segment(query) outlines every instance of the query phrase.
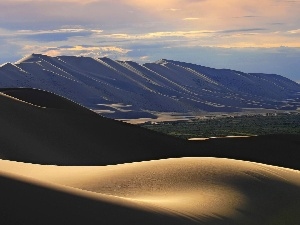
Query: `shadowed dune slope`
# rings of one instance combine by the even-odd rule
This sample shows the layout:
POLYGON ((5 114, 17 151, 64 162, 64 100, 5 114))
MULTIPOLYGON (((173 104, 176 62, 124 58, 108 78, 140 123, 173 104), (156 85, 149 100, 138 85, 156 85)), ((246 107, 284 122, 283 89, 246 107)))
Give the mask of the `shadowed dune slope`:
POLYGON ((300 134, 296 135, 280 134, 271 134, 269 135, 255 136, 247 138, 223 138, 211 139, 204 141, 193 141, 192 145, 192 149, 197 149, 202 150, 195 154, 199 156, 212 156, 226 158, 237 159, 268 164, 273 165, 300 170, 300 134))
MULTIPOLYGON (((156 159, 179 156, 186 142, 182 140, 164 135, 135 126, 110 119, 104 118, 92 112, 82 113, 85 109, 79 106, 73 107, 73 111, 69 106, 66 111, 63 107, 55 108, 42 108, 26 103, 27 102, 31 103, 31 96, 35 101, 34 92, 39 95, 42 91, 22 89, 12 93, 22 95, 23 90, 26 97, 26 102, 22 102, 8 96, 0 93, 0 158, 42 164, 73 165, 103 165, 145 160, 156 159)), ((41 96, 46 95, 45 105, 54 100, 54 104, 62 102, 60 97, 54 95, 49 93, 42 93, 41 96)), ((69 103, 64 99, 67 105, 71 105, 74 103, 69 103)), ((9 95, 11 92, 6 91, 9 95)), ((38 101, 41 101, 40 96, 38 101)))
POLYGON ((1 200, 1 221, 5 224, 63 224, 137 224, 204 224, 209 225, 260 224, 264 225, 279 224, 300 224, 299 210, 300 204, 300 171, 250 162, 226 159, 208 158, 179 158, 99 167, 71 166, 65 167, 36 165, 0 160, 1 200))
POLYGON ((197 223, 185 219, 166 215, 162 215, 137 208, 127 207, 121 204, 114 203, 111 199, 96 197, 92 198, 90 193, 78 190, 75 191, 71 188, 64 188, 60 186, 53 185, 49 188, 48 186, 38 184, 13 177, 0 175, 1 190, 0 194, 1 200, 0 208, 1 212, 0 216, 1 224, 9 225, 22 224, 38 225, 42 224, 46 225, 61 224, 105 224, 109 225, 126 224, 142 224, 149 225, 160 224, 161 220, 167 223, 177 225, 185 224, 188 225, 197 223))
POLYGON ((300 169, 299 161, 300 135, 275 135, 245 138, 225 139, 214 139, 197 142, 190 142, 155 132, 136 126, 102 117, 68 100, 50 93, 34 89, 7 89, 2 91, 7 94, 0 94, 0 158, 10 160, 43 164, 68 165, 105 165, 169 158, 199 156, 219 157, 246 160, 296 169, 300 169), (25 102, 17 101, 17 97, 25 102), (16 98, 9 97, 11 95, 16 98), (44 106, 39 107, 34 105, 44 106))
POLYGON ((47 108, 51 108, 69 110, 78 112, 89 113, 93 113, 93 112, 86 108, 63 97, 41 90, 29 88, 0 88, 0 92, 10 96, 34 105, 37 106, 47 108))

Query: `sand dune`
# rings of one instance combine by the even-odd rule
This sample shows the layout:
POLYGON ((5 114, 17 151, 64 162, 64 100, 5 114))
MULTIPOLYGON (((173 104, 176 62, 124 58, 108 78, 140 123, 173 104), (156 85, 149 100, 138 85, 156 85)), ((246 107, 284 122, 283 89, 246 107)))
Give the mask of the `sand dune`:
POLYGON ((187 225, 192 224, 221 225, 248 224, 300 224, 300 171, 279 167, 280 166, 299 169, 299 136, 272 135, 261 137, 214 139, 198 142, 191 142, 167 136, 132 125, 104 118, 75 103, 50 93, 31 89, 2 89, 0 96, 0 223, 8 225, 21 224, 134 224, 152 225, 157 224, 187 225), (270 162, 274 166, 261 164, 270 162))
POLYGON ((186 141, 164 135, 132 125, 109 119, 100 116, 80 106, 65 99, 63 101, 56 95, 35 90, 30 92, 26 89, 17 91, 5 91, 6 94, 0 94, 0 122, 1 126, 0 133, 0 158, 5 159, 42 164, 73 165, 103 165, 163 158, 180 156, 179 148, 184 148, 186 141), (44 105, 51 103, 51 105, 61 105, 60 103, 66 101, 65 108, 61 107, 55 108, 42 108, 34 105, 38 101, 42 101, 34 95, 46 96, 44 105), (8 96, 8 94, 19 95, 23 93, 26 98, 25 102, 19 101, 18 99, 8 96), (73 106, 72 110, 69 106, 73 106))
POLYGON ((212 139, 201 142, 193 142, 183 140, 158 133, 136 126, 105 118, 93 113, 78 105, 63 98, 50 93, 32 89, 6 89, 4 94, 0 94, 0 158, 17 161, 41 164, 70 165, 104 165, 181 157, 202 156, 238 159, 297 169, 300 169, 299 135, 273 135, 258 137, 227 139, 212 139))
POLYGON ((250 162, 215 158, 180 158, 174 159, 158 160, 99 167, 71 166, 62 167, 28 164, 4 160, 0 161, 1 180, 6 179, 5 188, 1 192, 1 197, 8 201, 12 201, 16 205, 10 205, 8 210, 6 205, 1 204, 8 216, 16 210, 22 212, 21 215, 15 214, 16 219, 33 220, 36 215, 35 211, 49 211, 44 214, 46 220, 58 211, 55 207, 67 198, 72 200, 63 210, 67 212, 63 220, 81 221, 85 218, 88 225, 97 221, 103 224, 164 224, 168 223, 175 224, 283 224, 296 224, 300 223, 299 209, 300 205, 300 172, 294 170, 250 162), (92 205, 82 205, 86 207, 79 215, 72 203, 75 198, 77 202, 77 208, 81 206, 81 202, 92 205), (29 194, 34 196, 32 200, 28 199, 24 202, 24 195, 29 194), (30 209, 25 208, 19 209, 20 200, 24 206, 30 205, 30 209), (93 213, 94 207, 101 209, 98 215, 93 213), (53 203, 49 205, 41 204, 45 199, 53 203), (48 192, 52 193, 53 200, 48 200, 48 192), (19 189, 14 190, 16 182, 20 182, 19 189), (28 213, 27 218, 21 217, 28 213), (26 186, 25 190, 22 186, 26 186))
POLYGON ((0 88, 0 92, 4 94, 17 99, 25 102, 32 105, 45 108, 50 108, 67 110, 71 111, 75 111, 79 113, 87 113, 92 114, 92 111, 91 111, 84 107, 63 97, 56 95, 52 93, 41 90, 29 88, 0 88))

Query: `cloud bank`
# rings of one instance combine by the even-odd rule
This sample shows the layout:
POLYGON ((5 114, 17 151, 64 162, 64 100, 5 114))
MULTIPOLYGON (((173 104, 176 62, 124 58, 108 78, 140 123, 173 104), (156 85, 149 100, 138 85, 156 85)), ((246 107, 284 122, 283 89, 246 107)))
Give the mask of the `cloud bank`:
POLYGON ((214 67, 237 69, 247 72, 265 72, 282 74, 294 80, 300 80, 299 68, 300 54, 300 1, 270 0, 261 0, 258 5, 255 1, 246 0, 242 1, 236 0, 221 1, 215 0, 173 0, 159 1, 117 0, 113 1, 105 0, 5 0, 0 2, 0 47, 2 52, 0 62, 15 61, 24 56, 33 52, 54 55, 83 55, 95 57, 107 56, 117 59, 125 59, 143 62, 166 58, 191 62, 214 67))

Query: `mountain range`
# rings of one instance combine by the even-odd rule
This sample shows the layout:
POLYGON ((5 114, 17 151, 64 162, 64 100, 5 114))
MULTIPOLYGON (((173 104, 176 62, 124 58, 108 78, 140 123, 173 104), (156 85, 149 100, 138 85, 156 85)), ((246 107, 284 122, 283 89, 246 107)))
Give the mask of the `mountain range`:
POLYGON ((0 88, 32 88, 44 90, 60 95, 110 118, 124 119, 137 118, 156 118, 155 112, 195 113, 208 112, 238 112, 248 109, 261 109, 294 110, 300 107, 300 84, 279 75, 256 73, 248 73, 227 69, 216 69, 193 64, 163 59, 152 63, 140 64, 130 61, 118 61, 107 58, 98 58, 67 56, 52 57, 40 54, 33 54, 13 63, 7 63, 0 66, 0 88))
POLYGON ((152 225, 156 224, 189 225, 203 224, 207 225, 282 224, 299 224, 300 220, 299 210, 300 206, 299 135, 269 135, 245 138, 211 139, 197 142, 180 139, 162 134, 131 124, 104 117, 60 96, 41 90, 26 88, 6 88, 0 90, 0 208, 0 222, 5 225, 26 224, 36 225, 43 224, 105 224, 109 225, 124 224, 139 224, 152 225))

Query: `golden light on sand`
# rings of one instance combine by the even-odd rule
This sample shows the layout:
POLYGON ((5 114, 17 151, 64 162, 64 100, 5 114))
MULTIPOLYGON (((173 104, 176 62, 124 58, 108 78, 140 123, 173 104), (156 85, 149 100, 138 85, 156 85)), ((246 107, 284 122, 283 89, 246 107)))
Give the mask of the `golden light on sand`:
MULTIPOLYGON (((279 210, 288 202, 293 203, 289 205, 291 212, 299 206, 300 195, 298 191, 300 187, 300 172, 294 170, 250 162, 212 158, 182 158, 178 159, 172 159, 97 167, 47 166, 29 164, 0 160, 0 167, 1 174, 15 179, 40 185, 50 189, 54 188, 69 193, 95 199, 108 201, 118 205, 137 208, 185 218, 189 220, 201 221, 208 217, 212 218, 216 215, 221 218, 229 218, 235 221, 260 221, 260 218, 271 217, 273 209, 279 210), (250 210, 257 218, 250 218, 242 212, 250 210), (265 206, 262 212, 260 204, 265 206)), ((293 214, 290 216, 297 217, 293 214)))
MULTIPOLYGON (((293 159, 288 159, 293 152, 276 150, 277 144, 267 150, 265 146, 257 151, 250 146, 239 144, 255 138, 257 147, 263 146, 268 138, 241 136, 230 147, 239 146, 225 153, 222 145, 237 138, 233 136, 197 142, 187 141, 167 136, 132 125, 104 118, 74 102, 45 91, 25 88, 16 89, 4 89, 0 94, 1 149, 0 172, 0 221, 7 225, 22 224, 85 224, 90 222, 111 225, 123 223, 151 225, 156 224, 188 225, 197 224, 212 224, 216 225, 231 224, 274 224, 274 222, 296 224, 300 222, 300 171, 277 166, 281 164, 297 168, 293 159), (274 163, 273 166, 244 160, 229 159, 221 156, 227 154, 233 157, 274 163), (205 157, 209 154, 214 154, 219 157, 205 157)), ((287 139, 284 144, 293 142, 287 139)), ((115 107, 124 106, 116 103, 115 107)))

